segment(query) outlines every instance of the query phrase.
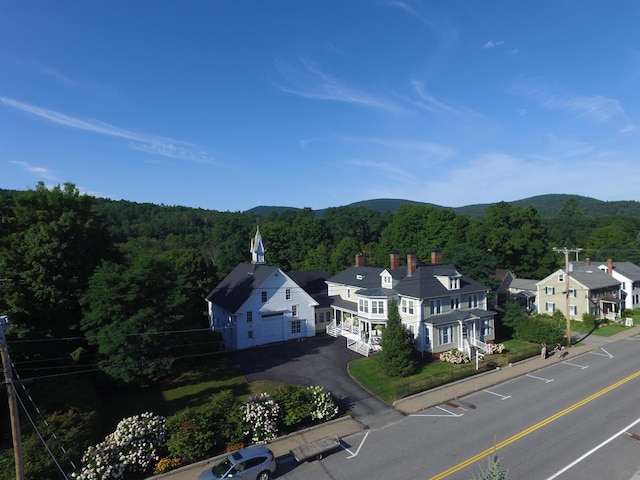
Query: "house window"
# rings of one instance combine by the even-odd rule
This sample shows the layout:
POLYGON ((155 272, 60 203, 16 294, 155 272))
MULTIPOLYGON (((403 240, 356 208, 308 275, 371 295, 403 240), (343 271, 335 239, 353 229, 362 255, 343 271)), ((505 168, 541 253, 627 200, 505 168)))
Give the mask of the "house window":
POLYGON ((351 298, 351 290, 349 289, 347 289, 347 298, 351 298))
POLYGON ((576 316, 578 315, 577 305, 570 305, 569 308, 570 314, 576 316))
POLYGON ((384 301, 380 300, 373 300, 372 303, 372 312, 370 313, 374 314, 383 315, 384 313, 384 301))
POLYGON ((291 332, 292 334, 296 334, 301 332, 301 321, 299 320, 295 320, 291 322, 291 332))
POLYGON ((247 333, 247 338, 249 339, 253 339, 253 330, 248 330, 247 333))
POLYGON ((555 303, 551 302, 546 302, 545 307, 546 311, 549 312, 554 312, 555 310, 555 303))
POLYGON ((251 323, 253 319, 253 313, 252 311, 248 311, 247 314, 247 323, 251 323))
POLYGON ((554 295, 555 293, 555 287, 545 287, 545 294, 550 295, 554 295))
POLYGON ((451 298, 451 308, 452 310, 461 308, 460 307, 460 298, 459 296, 455 296, 451 298))
POLYGON ((449 281, 449 290, 456 290, 460 288, 460 279, 458 278, 450 278, 449 281))
POLYGON ((262 303, 268 302, 267 301, 267 293, 266 291, 262 291, 261 294, 261 299, 262 303))
POLYGON ((468 308, 477 308, 478 306, 478 295, 476 294, 472 295, 471 294, 468 298, 468 308))
POLYGON ((298 316, 298 305, 292 305, 292 310, 291 310, 293 318, 298 316))
POLYGON ((402 311, 403 313, 407 313, 413 315, 414 313, 414 302, 413 300, 409 300, 403 299, 402 302, 402 311))
POLYGON ((489 320, 485 320, 482 322, 481 331, 481 336, 484 337, 488 336, 490 334, 491 328, 491 323, 489 320))
POLYGON ((438 327, 439 335, 439 341, 440 345, 444 345, 449 344, 453 342, 453 330, 451 326, 448 326, 444 327, 438 327))
POLYGON ((287 288, 286 290, 285 288, 285 299, 287 300, 291 300, 291 289, 287 288))
POLYGON ((442 313, 442 301, 441 299, 437 299, 435 300, 431 300, 430 303, 430 313, 431 315, 438 314, 442 313))
POLYGON ((570 287, 569 292, 569 296, 574 297, 574 298, 577 297, 577 291, 575 289, 571 289, 570 287))
POLYGON ((564 282, 564 273, 559 273, 558 276, 558 282, 564 282))
POLYGON ((368 310, 369 304, 368 300, 360 298, 359 301, 359 311, 364 313, 368 313, 369 309, 368 310))

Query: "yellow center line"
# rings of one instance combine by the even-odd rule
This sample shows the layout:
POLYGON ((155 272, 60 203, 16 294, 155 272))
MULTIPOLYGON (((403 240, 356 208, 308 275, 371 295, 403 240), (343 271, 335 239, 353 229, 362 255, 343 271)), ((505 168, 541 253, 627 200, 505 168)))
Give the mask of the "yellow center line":
POLYGON ((639 371, 601 390, 563 410, 518 433, 507 439, 444 471, 430 478, 430 480, 437 480, 442 479, 468 466, 518 440, 552 422, 609 392, 634 379, 640 376, 640 371, 639 371))

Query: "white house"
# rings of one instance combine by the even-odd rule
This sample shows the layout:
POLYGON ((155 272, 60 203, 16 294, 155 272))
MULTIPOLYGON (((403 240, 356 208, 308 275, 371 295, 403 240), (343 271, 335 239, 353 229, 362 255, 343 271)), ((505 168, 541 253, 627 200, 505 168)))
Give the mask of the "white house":
POLYGON ((611 275, 613 278, 621 283, 621 297, 622 303, 621 308, 630 310, 640 308, 640 267, 630 262, 615 262, 609 259, 606 264, 602 264, 598 266, 600 270, 611 275))
POLYGON ((432 252, 431 263, 418 263, 415 253, 407 254, 407 265, 400 265, 398 252, 391 252, 389 268, 367 266, 364 255, 356 256, 356 265, 327 280, 328 294, 332 299, 333 321, 326 329, 330 335, 347 337, 347 347, 364 355, 368 355, 379 348, 382 328, 386 325, 390 299, 396 299, 402 323, 413 335, 415 349, 424 354, 433 355, 456 348, 465 351, 470 356, 477 350, 488 351, 495 338, 494 318, 495 312, 487 309, 487 287, 472 279, 459 273, 453 265, 443 265, 439 249, 432 252))
POLYGON ((225 349, 233 350, 293 339, 314 336, 316 332, 315 323, 315 307, 319 304, 315 299, 280 269, 265 264, 266 249, 258 228, 251 244, 252 264, 241 263, 206 296, 210 328, 221 334, 225 349))

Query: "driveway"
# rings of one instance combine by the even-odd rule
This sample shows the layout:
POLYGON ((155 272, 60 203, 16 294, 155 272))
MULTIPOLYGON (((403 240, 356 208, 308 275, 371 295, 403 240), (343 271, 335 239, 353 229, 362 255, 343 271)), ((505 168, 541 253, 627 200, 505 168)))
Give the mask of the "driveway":
POLYGON ((336 338, 326 335, 314 337, 237 351, 234 355, 235 362, 247 381, 268 380, 305 386, 321 385, 332 394, 341 408, 348 410, 356 419, 372 428, 387 424, 399 419, 403 416, 393 408, 380 401, 358 385, 348 374, 347 366, 350 361, 362 357, 346 348, 346 339, 342 337, 336 338))

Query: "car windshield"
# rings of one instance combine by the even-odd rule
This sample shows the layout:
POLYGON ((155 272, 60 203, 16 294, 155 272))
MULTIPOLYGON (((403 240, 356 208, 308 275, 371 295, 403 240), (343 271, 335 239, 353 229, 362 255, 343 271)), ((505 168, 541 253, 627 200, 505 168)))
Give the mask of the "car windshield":
POLYGON ((233 465, 228 457, 225 457, 212 468, 212 471, 215 477, 219 478, 223 478, 228 471, 233 465))

